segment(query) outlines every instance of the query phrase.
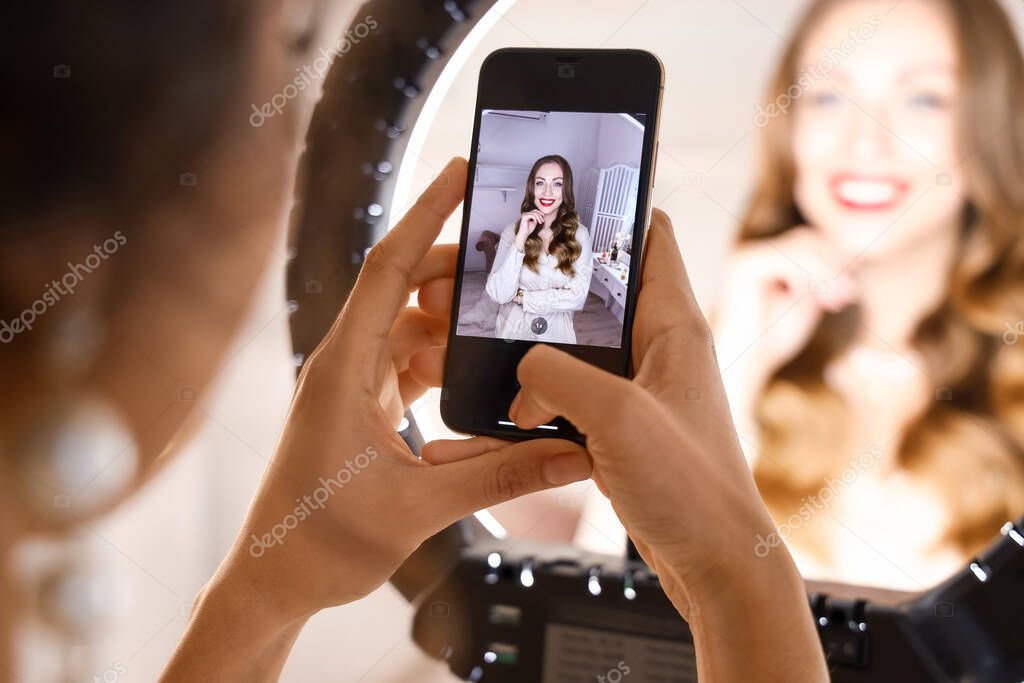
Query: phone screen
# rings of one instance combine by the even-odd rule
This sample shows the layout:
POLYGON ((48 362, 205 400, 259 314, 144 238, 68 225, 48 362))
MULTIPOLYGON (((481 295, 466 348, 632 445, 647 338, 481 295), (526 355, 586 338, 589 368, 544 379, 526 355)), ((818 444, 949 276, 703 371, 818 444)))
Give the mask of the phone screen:
POLYGON ((592 364, 621 375, 628 374, 633 309, 637 298, 655 152, 662 80, 661 63, 650 53, 632 50, 546 50, 508 49, 490 55, 481 69, 447 355, 440 410, 447 425, 457 431, 514 438, 554 436, 583 440, 573 426, 561 418, 528 432, 517 429, 507 413, 517 389, 516 366, 534 343, 552 344, 592 364))
POLYGON ((467 242, 470 247, 464 259, 456 329, 458 335, 496 339, 617 348, 622 347, 628 283, 638 259, 632 259, 632 236, 636 213, 646 117, 644 113, 500 110, 488 109, 481 112, 480 134, 468 223, 467 242))

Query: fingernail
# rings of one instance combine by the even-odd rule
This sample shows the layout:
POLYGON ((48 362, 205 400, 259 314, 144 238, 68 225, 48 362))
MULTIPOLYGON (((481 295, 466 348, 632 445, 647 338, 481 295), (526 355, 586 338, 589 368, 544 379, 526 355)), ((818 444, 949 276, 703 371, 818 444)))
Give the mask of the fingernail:
POLYGON ((516 416, 521 396, 521 391, 516 394, 510 406, 509 411, 509 415, 513 422, 517 421, 516 420, 516 416))
POLYGON ((590 459, 585 453, 577 452, 554 455, 544 463, 542 470, 544 478, 551 485, 563 485, 589 478, 592 472, 592 464, 590 459))

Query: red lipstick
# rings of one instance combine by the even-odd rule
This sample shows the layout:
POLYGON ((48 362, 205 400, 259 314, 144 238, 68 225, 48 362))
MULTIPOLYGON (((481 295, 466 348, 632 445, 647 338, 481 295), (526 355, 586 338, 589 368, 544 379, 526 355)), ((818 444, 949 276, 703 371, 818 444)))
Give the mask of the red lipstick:
POLYGON ((831 178, 829 185, 834 200, 845 208, 860 211, 884 211, 893 209, 902 203, 910 188, 910 183, 902 178, 886 175, 847 173, 839 173, 831 178))

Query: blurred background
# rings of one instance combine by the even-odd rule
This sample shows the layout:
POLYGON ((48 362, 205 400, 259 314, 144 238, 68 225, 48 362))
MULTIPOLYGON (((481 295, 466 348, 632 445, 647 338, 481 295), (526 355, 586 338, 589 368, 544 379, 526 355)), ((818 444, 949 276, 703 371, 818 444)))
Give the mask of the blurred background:
MULTIPOLYGON (((804 0, 743 0, 739 2, 688 0, 518 0, 496 19, 456 75, 403 172, 410 187, 423 187, 451 155, 468 156, 477 74, 486 54, 504 46, 642 48, 659 54, 667 70, 654 205, 671 215, 697 296, 706 309, 715 298, 718 273, 748 192, 755 157, 756 113, 770 72, 804 0)), ((105 576, 87 588, 88 604, 80 605, 83 620, 97 614, 108 620, 88 633, 93 648, 68 652, 41 618, 23 634, 21 680, 51 681, 54 666, 65 657, 88 657, 93 672, 116 671, 120 681, 155 681, 183 631, 194 596, 216 568, 235 535, 259 479, 273 451, 291 396, 294 377, 284 293, 284 244, 280 245, 253 311, 219 377, 215 396, 203 405, 200 434, 145 491, 74 538, 74 549, 105 576)), ((410 609, 389 585, 364 601, 317 615, 302 633, 281 679, 285 681, 450 681, 446 668, 422 655, 409 639, 410 609)), ((575 541, 596 550, 621 553, 625 537, 605 502, 583 483, 495 514, 511 533, 558 539, 570 534, 575 514, 582 514, 575 541)), ((47 571, 60 549, 41 540, 21 547, 19 561, 27 577, 47 571)), ((420 402, 416 410, 428 438, 447 435, 437 416, 436 395, 420 402)), ((1024 38, 1024 4, 1005 4, 1024 38)), ((457 213, 446 226, 442 241, 456 241, 460 218, 457 213)), ((353 3, 346 9, 353 18, 359 8, 353 3)))

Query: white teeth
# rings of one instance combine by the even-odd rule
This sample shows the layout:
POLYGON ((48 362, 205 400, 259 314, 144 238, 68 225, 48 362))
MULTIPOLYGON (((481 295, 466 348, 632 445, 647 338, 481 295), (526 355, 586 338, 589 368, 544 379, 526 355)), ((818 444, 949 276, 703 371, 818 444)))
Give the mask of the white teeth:
POLYGON ((837 188, 839 196, 846 201, 858 204, 879 204, 891 201, 897 194, 896 185, 890 182, 856 180, 842 181, 837 188))

